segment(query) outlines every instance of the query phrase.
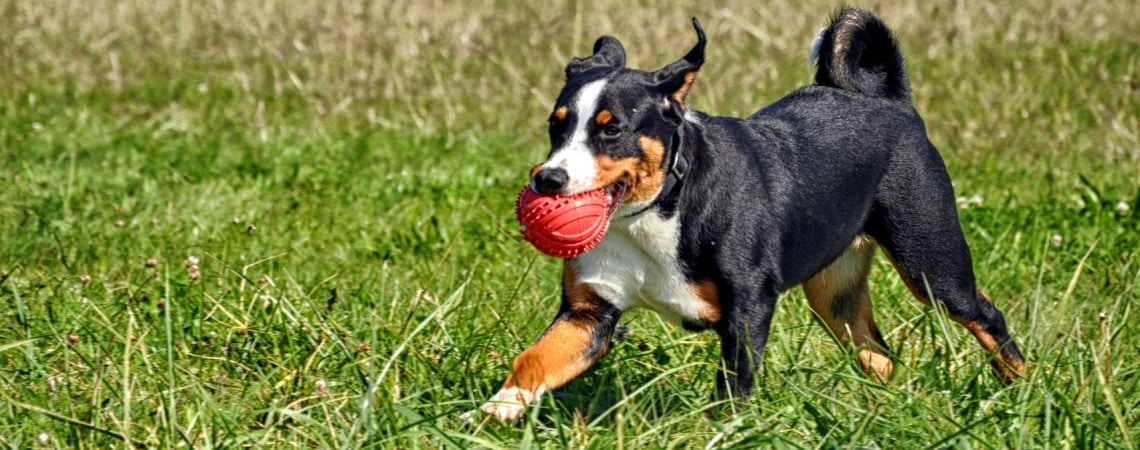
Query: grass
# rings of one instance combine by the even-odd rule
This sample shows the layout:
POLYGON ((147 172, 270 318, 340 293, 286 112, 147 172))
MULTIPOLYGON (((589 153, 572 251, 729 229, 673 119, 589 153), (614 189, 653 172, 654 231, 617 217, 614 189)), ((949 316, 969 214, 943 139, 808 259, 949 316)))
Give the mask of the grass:
POLYGON ((806 47, 835 4, 817 1, 780 3, 729 1, 722 5, 471 2, 452 4, 397 0, 375 4, 297 0, 235 4, 174 1, 0 1, 0 9, 0 301, 0 443, 10 448, 209 447, 433 448, 438 447, 777 447, 1132 448, 1140 444, 1138 337, 1130 328, 1140 280, 1140 131, 1138 17, 1127 2, 1030 1, 1018 6, 909 2, 872 6, 898 30, 907 54, 916 103, 968 206, 960 212, 982 284, 1003 308, 1032 365, 1027 378, 1004 387, 989 375, 985 356, 965 331, 914 301, 883 259, 871 277, 879 322, 900 363, 895 378, 883 386, 870 381, 813 321, 798 290, 781 299, 759 391, 734 417, 705 418, 719 348, 713 335, 680 332, 645 311, 626 314, 627 334, 596 368, 543 402, 517 427, 458 420, 496 390, 514 356, 540 334, 557 309, 557 264, 519 240, 510 205, 530 166, 546 154, 542 126, 566 62, 604 32, 623 38, 633 67, 656 68, 680 56, 693 43, 687 17, 700 16, 710 36, 709 59, 689 100, 700 110, 743 115, 810 80, 806 47))

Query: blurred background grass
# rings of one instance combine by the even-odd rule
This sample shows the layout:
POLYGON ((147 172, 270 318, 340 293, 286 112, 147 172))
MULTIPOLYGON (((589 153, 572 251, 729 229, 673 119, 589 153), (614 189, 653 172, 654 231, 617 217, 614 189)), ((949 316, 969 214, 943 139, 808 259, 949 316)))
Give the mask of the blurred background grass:
POLYGON ((1045 444, 1129 446, 1136 441, 1137 338, 1124 333, 1135 294, 1140 202, 1140 36, 1136 2, 1031 0, 1026 2, 912 1, 866 4, 897 31, 907 57, 916 103, 969 208, 960 211, 983 284, 1007 312, 1012 328, 1041 369, 1030 381, 1005 390, 984 376, 984 358, 961 329, 948 334, 937 317, 913 302, 883 260, 873 276, 880 323, 907 368, 886 388, 865 382, 807 314, 798 292, 783 302, 767 360, 768 387, 740 417, 721 422, 702 419, 717 353, 713 337, 678 332, 643 313, 630 314, 631 335, 595 370, 563 391, 541 418, 519 428, 469 427, 454 420, 495 390, 511 357, 542 331, 557 305, 557 261, 537 256, 517 235, 510 205, 530 166, 546 156, 545 121, 570 57, 587 53, 598 34, 616 34, 627 47, 630 67, 654 70, 681 56, 695 41, 688 17, 699 16, 710 36, 709 55, 689 102, 710 114, 745 115, 812 79, 807 50, 837 2, 675 2, 349 1, 0 1, 0 301, 8 307, 0 333, 1 443, 27 448, 45 431, 55 446, 99 448, 122 442, 102 432, 149 444, 353 446, 521 446, 538 436, 564 446, 675 445, 901 445, 919 443, 1019 447, 1045 444), (616 402, 645 387, 606 421, 590 422, 581 412, 616 402), (190 279, 185 260, 200 257, 202 279, 190 279), (34 408, 54 411, 81 425, 54 418, 34 408))
MULTIPOLYGON (((562 68, 571 56, 585 54, 598 34, 616 34, 625 41, 631 67, 655 69, 680 56, 693 40, 687 17, 701 17, 711 37, 708 62, 692 102, 697 108, 724 115, 745 115, 811 79, 805 56, 814 34, 837 5, 833 2, 718 2, 698 5, 667 1, 620 3, 477 1, 320 2, 295 0, 234 2, 160 1, 8 1, 2 3, 0 88, 9 110, 33 118, 37 109, 29 96, 70 103, 75 117, 42 120, 106 120, 114 122, 155 122, 172 129, 241 131, 264 139, 345 129, 357 132, 391 130, 397 133, 467 139, 498 133, 518 137, 516 145, 502 150, 532 163, 545 153, 541 124, 560 85, 562 68)), ((934 140, 947 154, 965 156, 989 177, 1028 177, 1052 190, 1068 188, 1074 171, 1094 172, 1124 168, 1110 186, 1139 177, 1140 155, 1137 143, 1136 75, 1139 21, 1132 1, 1093 1, 1029 1, 1015 5, 990 2, 950 1, 867 4, 897 30, 907 55, 919 110, 925 114, 934 140), (995 161, 1013 157, 1034 173, 1005 173, 995 161)), ((1036 183, 1009 187, 1024 194, 1043 192, 1036 183)))

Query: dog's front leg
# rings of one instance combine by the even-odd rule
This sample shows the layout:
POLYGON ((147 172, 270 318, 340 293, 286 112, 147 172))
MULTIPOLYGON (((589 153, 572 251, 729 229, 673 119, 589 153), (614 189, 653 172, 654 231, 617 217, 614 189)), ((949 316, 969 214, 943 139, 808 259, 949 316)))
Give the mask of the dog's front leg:
POLYGON ((715 328, 721 340, 721 348, 724 367, 718 374, 716 400, 723 400, 748 397, 754 388, 755 380, 755 372, 761 366, 777 296, 763 296, 759 298, 749 297, 734 297, 732 305, 732 312, 715 328))
POLYGON ((609 351, 612 334, 622 311, 597 295, 585 285, 577 285, 571 263, 568 262, 564 273, 562 303, 559 313, 553 322, 536 342, 515 359, 510 373, 502 388, 486 403, 481 407, 482 411, 504 421, 513 422, 521 417, 527 405, 536 403, 542 395, 563 385, 584 372, 609 351))

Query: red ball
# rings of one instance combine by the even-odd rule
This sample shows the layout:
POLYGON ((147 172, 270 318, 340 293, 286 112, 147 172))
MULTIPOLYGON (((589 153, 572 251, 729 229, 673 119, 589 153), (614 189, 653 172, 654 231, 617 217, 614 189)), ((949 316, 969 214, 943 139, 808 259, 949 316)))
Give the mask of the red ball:
POLYGON ((548 196, 537 193, 528 186, 519 195, 516 212, 524 239, 546 254, 561 258, 571 258, 590 250, 602 239, 608 226, 609 217, 612 212, 604 188, 584 192, 570 196, 548 196))

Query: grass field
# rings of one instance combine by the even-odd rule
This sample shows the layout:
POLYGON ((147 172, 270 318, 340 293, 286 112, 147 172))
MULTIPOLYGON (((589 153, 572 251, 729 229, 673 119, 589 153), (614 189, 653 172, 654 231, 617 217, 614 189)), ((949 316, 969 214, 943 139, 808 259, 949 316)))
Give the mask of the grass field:
POLYGON ((837 2, 728 2, 698 7, 675 1, 593 2, 266 0, 249 2, 0 0, 0 305, 0 444, 10 448, 239 447, 374 448, 563 447, 586 448, 1134 448, 1140 444, 1140 337, 1131 325, 1140 282, 1140 20, 1134 1, 904 2, 868 4, 897 29, 908 58, 916 105, 946 160, 965 208, 960 211, 981 283, 1004 311, 1031 364, 1027 377, 1005 387, 989 373, 985 356, 967 332, 914 301, 882 257, 871 279, 878 321, 899 361, 894 378, 883 386, 870 381, 813 319, 798 289, 781 299, 757 395, 735 416, 705 418, 719 351, 714 334, 686 334, 643 311, 624 316, 628 334, 596 368, 550 397, 516 426, 459 420, 498 389, 513 357, 537 337, 558 309, 558 261, 540 255, 519 238, 511 204, 530 167, 546 155, 544 123, 570 57, 585 54, 600 33, 622 37, 633 67, 655 69, 681 56, 694 41, 687 17, 699 16, 710 36, 709 55, 689 102, 710 114, 744 115, 809 81, 808 45, 837 2))

